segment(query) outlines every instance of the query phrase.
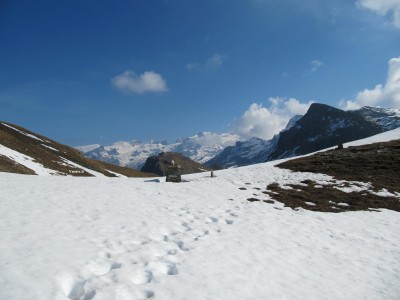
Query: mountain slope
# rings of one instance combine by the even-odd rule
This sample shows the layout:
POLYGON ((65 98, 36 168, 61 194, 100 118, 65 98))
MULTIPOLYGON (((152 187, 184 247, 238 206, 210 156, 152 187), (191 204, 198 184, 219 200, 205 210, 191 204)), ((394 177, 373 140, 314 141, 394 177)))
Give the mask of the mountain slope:
POLYGON ((136 170, 116 166, 84 157, 78 150, 58 143, 43 136, 16 125, 4 122, 0 122, 0 172, 23 173, 21 174, 54 175, 89 176, 112 176, 145 177, 154 176, 154 174, 146 174, 136 170))
POLYGON ((207 161, 205 165, 210 166, 227 168, 229 167, 241 165, 241 166, 246 165, 257 163, 265 161, 265 159, 275 148, 277 141, 278 137, 276 136, 271 140, 267 141, 254 137, 246 141, 239 141, 233 146, 226 147, 223 151, 213 158, 211 160, 207 161))
POLYGON ((394 129, 400 127, 400 109, 394 109, 375 107, 366 106, 354 111, 356 113, 362 116, 367 120, 376 124, 386 131, 394 129))

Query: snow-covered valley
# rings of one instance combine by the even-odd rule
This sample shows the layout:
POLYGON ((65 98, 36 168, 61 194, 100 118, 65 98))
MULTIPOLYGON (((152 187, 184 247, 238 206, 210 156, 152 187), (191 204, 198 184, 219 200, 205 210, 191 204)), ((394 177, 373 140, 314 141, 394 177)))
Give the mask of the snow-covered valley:
MULTIPOLYGON (((321 183, 332 180, 331 176, 309 173, 297 173, 275 167, 277 161, 240 168, 218 171, 213 179, 208 173, 184 175, 185 182, 178 184, 164 182, 164 178, 131 178, 34 176, 0 173, 0 231, 0 299, 281 299, 398 299, 400 294, 400 222, 399 213, 392 210, 347 212, 340 214, 293 210, 277 202, 270 204, 246 201, 255 194, 268 200, 269 195, 259 195, 259 189, 273 182, 298 183, 305 179, 312 179, 321 183)), ((398 129, 356 143, 369 143, 400 138, 398 129)))

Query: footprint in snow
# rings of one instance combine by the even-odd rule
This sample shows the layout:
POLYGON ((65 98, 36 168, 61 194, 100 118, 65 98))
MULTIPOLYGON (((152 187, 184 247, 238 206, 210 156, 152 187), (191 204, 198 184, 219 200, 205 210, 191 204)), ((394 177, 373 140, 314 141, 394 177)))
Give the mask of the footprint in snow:
POLYGON ((81 276, 78 276, 71 273, 62 273, 58 275, 57 276, 57 280, 60 286, 63 293, 68 299, 75 300, 81 299, 84 294, 84 288, 86 281, 86 279, 81 276))
POLYGON ((211 216, 209 218, 208 216, 205 220, 206 223, 214 223, 218 222, 218 218, 211 216))
POLYGON ((149 263, 149 267, 157 273, 160 273, 166 275, 174 275, 178 274, 178 270, 175 263, 167 261, 155 261, 157 262, 153 262, 149 263))
POLYGON ((146 299, 153 298, 154 296, 154 292, 151 290, 147 288, 143 288, 145 289, 141 289, 137 291, 137 295, 139 299, 146 299))
MULTIPOLYGON (((79 272, 84 276, 77 276, 65 273, 57 277, 58 282, 64 295, 71 300, 88 300, 100 295, 105 292, 101 289, 97 290, 92 289, 88 289, 96 280, 113 280, 109 277, 121 276, 127 270, 119 271, 125 267, 116 261, 120 255, 131 255, 130 252, 135 252, 139 253, 150 250, 151 256, 145 255, 146 259, 141 267, 127 276, 136 287, 122 290, 124 295, 121 299, 128 299, 136 294, 136 298, 142 299, 146 299, 154 297, 154 292, 149 289, 147 285, 154 282, 157 276, 178 274, 178 270, 176 260, 179 259, 179 255, 190 250, 192 245, 190 241, 195 241, 210 236, 210 233, 221 233, 220 224, 232 225, 238 216, 235 212, 229 209, 215 212, 219 215, 209 216, 204 218, 204 211, 197 211, 193 214, 187 207, 182 207, 181 212, 177 216, 177 227, 162 230, 161 234, 159 238, 153 239, 144 236, 134 243, 126 244, 123 240, 118 240, 106 239, 101 243, 104 248, 106 255, 101 256, 98 260, 91 261, 79 272), (200 229, 201 224, 208 227, 200 229), (85 291, 86 286, 89 291, 85 291)), ((125 231, 127 228, 121 227, 121 231, 125 231)), ((128 270, 132 265, 126 265, 128 270)), ((149 226, 145 222, 143 226, 149 226)))
POLYGON ((108 260, 99 260, 97 261, 91 261, 85 266, 84 271, 85 269, 95 276, 97 276, 96 277, 105 275, 111 272, 111 270, 120 268, 121 266, 122 265, 114 261, 108 260))
POLYGON ((149 283, 153 280, 153 275, 151 271, 149 270, 138 270, 137 272, 132 275, 131 280, 134 284, 139 285, 149 283))

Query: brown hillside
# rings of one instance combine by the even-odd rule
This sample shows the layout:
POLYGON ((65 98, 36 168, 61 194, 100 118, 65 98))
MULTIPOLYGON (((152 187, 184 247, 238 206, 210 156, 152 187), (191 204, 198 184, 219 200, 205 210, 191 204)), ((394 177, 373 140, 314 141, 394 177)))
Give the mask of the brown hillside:
POLYGON ((296 171, 305 172, 322 173, 333 176, 337 179, 352 181, 370 182, 376 191, 385 188, 391 192, 400 192, 400 139, 393 141, 347 148, 339 150, 332 150, 315 154, 311 156, 292 160, 282 163, 276 166, 296 171))
POLYGON ((327 151, 315 154, 311 156, 294 159, 277 165, 278 167, 300 172, 322 173, 335 177, 332 181, 323 185, 312 180, 305 180, 298 184, 290 184, 283 186, 278 182, 269 184, 262 193, 270 196, 273 200, 262 200, 255 198, 248 198, 249 202, 260 201, 273 204, 276 200, 293 209, 300 207, 308 210, 328 212, 337 212, 363 210, 371 210, 383 208, 400 212, 400 139, 390 142, 380 143, 327 151), (343 188, 358 187, 360 191, 353 190, 346 193, 343 188), (360 183, 370 183, 370 188, 365 189, 365 184, 360 183))
MULTIPOLYGON (((33 158, 35 162, 42 164, 46 168, 53 170, 55 174, 61 175, 84 176, 93 176, 79 167, 67 163, 69 161, 83 167, 103 174, 112 177, 117 176, 106 170, 108 170, 130 177, 151 177, 156 175, 142 172, 129 168, 116 166, 84 157, 79 151, 73 148, 56 142, 41 135, 37 134, 17 125, 0 121, 0 144, 13 150, 33 158)), ((26 174, 35 174, 32 170, 20 164, 5 156, 0 154, 0 172, 6 172, 26 174)))

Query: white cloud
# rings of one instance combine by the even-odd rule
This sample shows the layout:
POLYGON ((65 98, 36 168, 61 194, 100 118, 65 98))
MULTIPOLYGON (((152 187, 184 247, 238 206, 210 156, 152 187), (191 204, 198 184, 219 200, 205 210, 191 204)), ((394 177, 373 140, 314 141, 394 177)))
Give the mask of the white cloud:
POLYGON ((357 7, 367 9, 372 11, 382 16, 390 15, 391 16, 393 25, 397 28, 400 29, 400 0, 358 0, 356 3, 357 7))
POLYGON ((111 82, 114 87, 125 92, 132 92, 141 94, 148 92, 163 92, 167 91, 167 87, 166 82, 161 75, 153 71, 147 71, 140 75, 135 74, 133 71, 128 70, 123 73, 112 78, 111 82))
POLYGON ((319 60, 314 60, 310 62, 310 66, 305 72, 303 75, 304 76, 309 76, 313 74, 319 70, 324 64, 325 63, 319 60))
POLYGON ((358 108, 364 106, 386 106, 394 108, 400 108, 400 57, 390 59, 388 63, 388 72, 386 82, 385 84, 378 84, 372 89, 365 89, 357 94, 355 101, 349 100, 342 100, 339 104, 341 108, 348 109, 353 109, 358 108))
POLYGON ((186 66, 188 70, 207 71, 217 70, 218 69, 222 67, 225 56, 217 53, 208 58, 204 63, 192 62, 194 63, 188 63, 186 66))
POLYGON ((323 66, 324 63, 321 61, 317 60, 313 60, 311 63, 311 70, 312 72, 316 72, 321 66, 323 66))
POLYGON ((355 110, 361 108, 361 105, 355 101, 342 99, 339 102, 339 107, 345 110, 355 110))
POLYGON ((233 131, 243 139, 248 139, 252 137, 256 137, 268 140, 285 128, 289 120, 295 115, 302 115, 306 113, 309 107, 314 102, 302 103, 294 98, 286 99, 278 97, 273 98, 269 98, 270 106, 269 108, 264 107, 263 104, 259 104, 255 103, 251 104, 247 111, 237 120, 235 122, 233 126, 233 131))
POLYGON ((205 68, 209 70, 213 69, 217 69, 221 67, 223 63, 223 56, 219 54, 215 54, 207 60, 205 64, 205 68))
POLYGON ((188 63, 186 66, 187 69, 190 70, 200 70, 200 64, 198 63, 188 63))

